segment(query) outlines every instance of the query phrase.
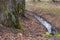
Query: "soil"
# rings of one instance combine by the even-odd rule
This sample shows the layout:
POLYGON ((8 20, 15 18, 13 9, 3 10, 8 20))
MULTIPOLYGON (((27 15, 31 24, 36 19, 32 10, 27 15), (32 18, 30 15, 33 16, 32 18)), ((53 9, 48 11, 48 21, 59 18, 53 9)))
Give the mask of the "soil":
MULTIPOLYGON (((33 17, 29 15, 27 15, 28 12, 26 12, 26 16, 28 19, 26 19, 22 20, 22 23, 26 31, 26 36, 30 36, 35 37, 39 39, 39 40, 60 40, 60 37, 48 37, 46 38, 45 34, 44 36, 45 32, 47 32, 46 28, 33 17), (38 38, 38 37, 39 37, 40 38, 38 38), (41 39, 41 38, 42 38, 43 39, 41 39)), ((38 9, 35 7, 31 5, 30 4, 28 8, 27 6, 27 10, 32 11, 30 12, 34 12, 38 15, 41 16, 49 22, 55 27, 59 30, 59 33, 60 31, 59 28, 60 30, 60 24, 59 19, 60 21, 60 16, 55 16, 50 13, 52 12, 46 13, 48 12, 43 12, 43 11, 38 9)), ((57 5, 57 4, 56 3, 56 5, 57 5)))
MULTIPOLYGON (((22 25, 24 30, 20 30, 12 28, 9 28, 2 25, 0 25, 0 40, 60 40, 60 37, 53 37, 55 36, 47 37, 45 36, 45 32, 47 32, 46 28, 33 17, 29 15, 26 14, 27 13, 28 13, 26 10, 25 14, 26 16, 28 18, 19 18, 21 19, 21 23, 22 25)), ((60 16, 56 17, 50 14, 51 13, 46 14, 46 12, 43 12, 43 11, 36 8, 30 5, 31 6, 27 8, 30 8, 28 9, 27 10, 35 12, 37 15, 41 16, 53 25, 53 26, 58 28, 59 30, 60 28, 60 16)))

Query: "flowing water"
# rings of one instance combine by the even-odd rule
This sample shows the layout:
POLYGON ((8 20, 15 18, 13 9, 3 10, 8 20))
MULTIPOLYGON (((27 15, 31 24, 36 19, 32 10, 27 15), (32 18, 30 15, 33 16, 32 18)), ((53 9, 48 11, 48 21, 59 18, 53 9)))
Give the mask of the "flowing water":
POLYGON ((34 15, 35 18, 43 25, 44 25, 44 26, 48 31, 48 32, 53 34, 57 31, 56 28, 53 27, 50 23, 40 16, 34 15))
POLYGON ((57 30, 55 27, 50 24, 50 23, 40 16, 37 15, 32 12, 29 11, 29 15, 33 16, 33 17, 43 25, 44 25, 44 26, 48 31, 50 33, 54 34, 57 30))

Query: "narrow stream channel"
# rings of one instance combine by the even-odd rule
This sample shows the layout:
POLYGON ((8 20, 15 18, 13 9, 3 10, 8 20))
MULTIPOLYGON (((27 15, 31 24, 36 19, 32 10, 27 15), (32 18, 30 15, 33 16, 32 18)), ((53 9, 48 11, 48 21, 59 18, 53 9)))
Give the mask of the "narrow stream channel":
POLYGON ((37 19, 43 26, 44 24, 44 26, 48 31, 49 33, 53 34, 57 31, 55 27, 53 27, 50 23, 40 16, 34 15, 35 19, 37 19))
POLYGON ((49 33, 53 34, 58 31, 57 30, 54 26, 53 26, 47 21, 43 18, 42 17, 37 15, 33 12, 28 11, 29 13, 28 14, 32 16, 38 21, 40 22, 38 23, 40 23, 47 29, 49 33))

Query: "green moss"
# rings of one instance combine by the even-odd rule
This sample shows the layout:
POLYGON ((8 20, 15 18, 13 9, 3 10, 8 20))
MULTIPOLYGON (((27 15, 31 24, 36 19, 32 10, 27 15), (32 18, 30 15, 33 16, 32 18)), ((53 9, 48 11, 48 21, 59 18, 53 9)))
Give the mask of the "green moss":
POLYGON ((60 33, 57 32, 53 35, 56 36, 60 36, 60 33))
POLYGON ((54 37, 60 36, 60 33, 58 32, 57 32, 53 35, 48 32, 47 33, 46 31, 45 36, 49 37, 50 36, 56 36, 54 37))
POLYGON ((17 19, 17 24, 16 28, 22 30, 23 30, 22 25, 19 23, 21 23, 19 19, 17 19))
POLYGON ((51 35, 49 34, 51 33, 47 32, 46 31, 45 36, 49 37, 51 35))
POLYGON ((22 9, 22 4, 19 3, 16 5, 15 11, 14 10, 12 12, 15 17, 14 17, 14 19, 12 17, 13 21, 12 22, 13 22, 14 26, 17 29, 23 30, 23 28, 19 19, 19 14, 21 15, 23 11, 20 10, 22 9), (21 11, 21 14, 18 12, 21 11), (15 20, 15 21, 14 21, 15 20))
POLYGON ((22 4, 18 3, 16 6, 16 11, 20 11, 23 7, 22 8, 22 4))
POLYGON ((12 26, 16 28, 17 29, 23 30, 22 25, 19 23, 21 23, 17 14, 13 15, 15 14, 12 14, 12 19, 11 20, 13 24, 12 26))
POLYGON ((22 17, 27 17, 24 15, 25 7, 23 4, 18 3, 16 6, 16 12, 18 16, 18 12, 20 15, 22 17), (19 11, 20 11, 21 12, 19 12, 19 11))
POLYGON ((19 11, 21 11, 20 13, 22 14, 23 11, 21 11, 23 9, 23 4, 19 3, 18 4, 14 4, 14 5, 9 5, 8 7, 6 5, 8 5, 8 4, 7 4, 4 2, 4 3, 2 2, 0 4, 1 5, 1 10, 2 10, 3 15, 6 19, 3 20, 6 20, 6 24, 7 26, 12 27, 17 29, 23 30, 23 28, 22 25, 20 24, 21 23, 20 20, 18 19, 20 15, 19 15, 19 11), (12 8, 12 9, 9 6, 14 7, 14 8, 12 8), (7 10, 7 8, 9 9, 7 10), (10 9, 11 9, 11 10, 10 9), (7 18, 8 17, 8 18, 7 18))

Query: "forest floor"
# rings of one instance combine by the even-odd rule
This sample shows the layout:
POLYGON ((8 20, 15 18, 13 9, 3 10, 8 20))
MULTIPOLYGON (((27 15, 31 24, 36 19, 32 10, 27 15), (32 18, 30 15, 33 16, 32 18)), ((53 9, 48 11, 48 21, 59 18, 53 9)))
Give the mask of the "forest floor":
MULTIPOLYGON (((60 40, 60 37, 53 37, 55 36, 47 37, 45 36, 45 32, 47 32, 46 28, 33 17, 31 16, 26 14, 27 13, 28 13, 26 10, 25 14, 26 16, 28 18, 19 18, 22 20, 20 20, 24 30, 23 31, 16 29, 11 28, 3 27, 3 25, 0 25, 0 40, 60 40)), ((35 4, 30 3, 29 5, 29 2, 26 6, 26 9, 29 11, 37 13, 36 14, 41 16, 49 22, 54 26, 58 28, 59 30, 60 28, 60 5, 59 4, 49 3, 33 3, 35 4), (39 7, 39 5, 40 5, 40 6, 39 7)))
MULTIPOLYGON (((34 12, 38 15, 41 16, 49 22, 55 27, 59 29, 60 29, 60 4, 56 3, 26 3, 27 5, 26 4, 26 9, 29 11, 34 12)), ((27 20, 27 19, 22 20, 22 24, 23 24, 26 31, 26 36, 30 36, 38 38, 35 40, 60 40, 60 37, 45 37, 44 33, 45 35, 45 32, 47 32, 46 28, 33 17, 29 15, 26 14, 26 17, 30 19, 27 20)), ((28 13, 27 11, 26 13, 28 13)))

